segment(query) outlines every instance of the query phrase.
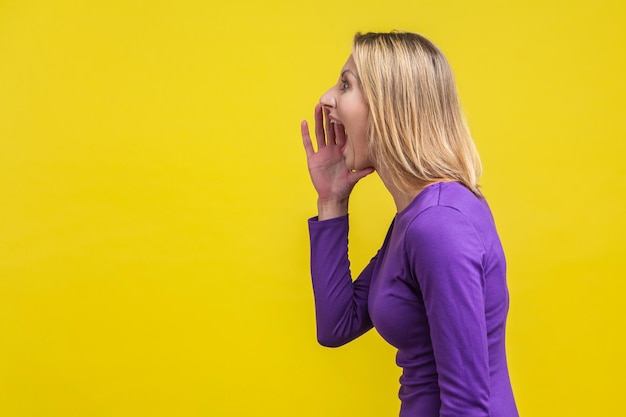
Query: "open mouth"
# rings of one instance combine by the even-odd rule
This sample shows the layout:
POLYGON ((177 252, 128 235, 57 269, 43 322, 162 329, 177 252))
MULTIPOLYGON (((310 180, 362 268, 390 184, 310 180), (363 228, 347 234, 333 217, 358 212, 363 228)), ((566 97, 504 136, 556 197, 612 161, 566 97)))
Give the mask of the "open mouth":
POLYGON ((333 124, 337 124, 341 125, 342 124, 334 115, 330 114, 329 113, 328 118, 330 123, 333 124))

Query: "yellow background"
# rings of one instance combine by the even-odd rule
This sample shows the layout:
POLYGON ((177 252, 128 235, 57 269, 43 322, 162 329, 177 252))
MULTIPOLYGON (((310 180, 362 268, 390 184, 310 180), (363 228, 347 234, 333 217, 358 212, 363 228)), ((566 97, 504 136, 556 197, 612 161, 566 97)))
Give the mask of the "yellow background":
MULTIPOLYGON (((511 306, 507 332, 510 372, 522 416, 619 416, 623 409, 626 227, 626 98, 626 4, 620 0, 581 1, 326 1, 11 1, 0 1, 0 416, 177 416, 332 417, 397 416, 398 369, 394 363, 394 351, 373 332, 338 350, 317 346, 308 265, 307 217, 315 214, 315 196, 307 174, 299 131, 300 119, 309 118, 321 93, 336 80, 355 31, 403 29, 423 33, 440 46, 453 65, 465 110, 486 168, 482 183, 493 210, 508 257, 511 306)), ((351 204, 353 266, 360 270, 380 244, 395 208, 378 179, 371 175, 356 188, 351 204)))

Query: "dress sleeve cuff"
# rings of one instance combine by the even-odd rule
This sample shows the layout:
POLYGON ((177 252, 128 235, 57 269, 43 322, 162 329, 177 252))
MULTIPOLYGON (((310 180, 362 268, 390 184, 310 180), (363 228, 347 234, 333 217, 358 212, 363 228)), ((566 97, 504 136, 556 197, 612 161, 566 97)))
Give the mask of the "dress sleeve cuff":
POLYGON ((349 215, 347 214, 345 215, 325 220, 319 220, 318 216, 315 216, 308 219, 308 223, 310 227, 315 227, 317 226, 312 226, 317 224, 321 227, 323 225, 329 225, 342 224, 346 222, 347 222, 349 215))

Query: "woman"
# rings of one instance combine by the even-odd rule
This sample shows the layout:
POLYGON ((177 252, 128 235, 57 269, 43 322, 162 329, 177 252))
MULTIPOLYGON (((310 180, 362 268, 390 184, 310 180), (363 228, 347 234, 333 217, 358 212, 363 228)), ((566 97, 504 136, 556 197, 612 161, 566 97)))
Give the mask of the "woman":
POLYGON ((452 72, 446 59, 430 41, 416 34, 393 32, 356 34, 351 55, 342 70, 338 83, 323 95, 315 111, 317 151, 313 147, 306 121, 302 122, 302 134, 311 178, 318 195, 318 217, 309 220, 311 244, 311 270, 315 300, 318 340, 322 345, 335 347, 347 343, 375 326, 385 340, 397 348, 397 364, 403 369, 400 381, 401 417, 460 416, 512 417, 518 415, 508 373, 505 349, 505 323, 509 305, 504 255, 489 208, 480 191, 477 182, 481 169, 479 158, 461 111, 452 72), (348 258, 348 200, 353 187, 361 179, 375 170, 395 201, 397 212, 380 250, 354 282, 351 277, 348 258))

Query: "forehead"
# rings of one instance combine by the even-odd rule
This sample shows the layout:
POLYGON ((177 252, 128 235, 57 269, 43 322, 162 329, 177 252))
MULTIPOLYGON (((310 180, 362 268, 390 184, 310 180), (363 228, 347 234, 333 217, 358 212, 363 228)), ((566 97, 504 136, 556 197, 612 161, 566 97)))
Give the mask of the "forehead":
POLYGON ((351 54, 348 58, 341 71, 342 75, 344 73, 350 73, 354 76, 358 78, 358 75, 356 65, 353 59, 352 55, 351 54))

